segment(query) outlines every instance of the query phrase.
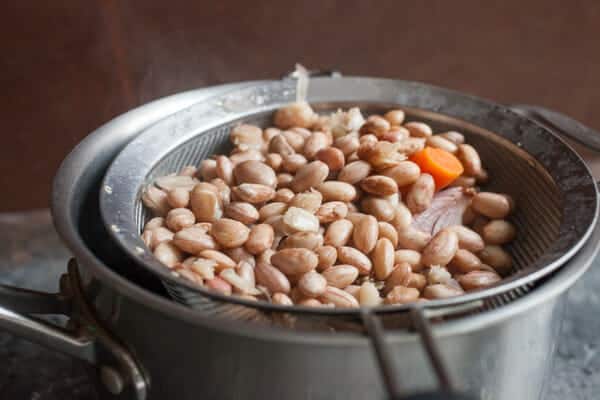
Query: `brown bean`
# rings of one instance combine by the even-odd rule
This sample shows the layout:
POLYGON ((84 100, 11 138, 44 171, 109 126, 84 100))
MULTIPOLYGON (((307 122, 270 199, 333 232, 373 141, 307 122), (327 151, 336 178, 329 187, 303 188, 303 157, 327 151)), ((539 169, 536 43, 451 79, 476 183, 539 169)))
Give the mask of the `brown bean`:
POLYGON ((406 186, 412 184, 416 182, 420 175, 420 170, 419 166, 415 163, 411 161, 402 161, 395 166, 386 170, 382 171, 382 174, 391 178, 395 181, 398 187, 406 186))
POLYGON ((156 258, 163 264, 169 268, 173 268, 184 259, 184 255, 179 248, 175 246, 172 242, 164 241, 157 245, 153 253, 156 258))
POLYGON ((300 291, 307 297, 314 298, 319 296, 324 293, 327 286, 327 281, 322 275, 317 272, 313 270, 303 274, 298 282, 297 286, 300 291))
POLYGON ((410 226, 402 231, 398 231, 398 241, 400 249, 407 249, 411 250, 420 251, 427 245, 431 238, 430 234, 420 231, 410 226))
POLYGON ((318 151, 316 155, 316 159, 324 162, 328 166, 330 171, 334 171, 335 172, 340 170, 344 167, 345 161, 344 155, 342 151, 334 147, 327 147, 318 151))
POLYGON ((355 297, 341 289, 332 286, 328 286, 325 291, 320 297, 321 301, 327 304, 328 303, 332 304, 338 308, 349 308, 358 307, 359 304, 355 297))
POLYGON ((178 175, 183 176, 187 176, 194 177, 196 174, 198 170, 198 168, 194 166, 190 165, 186 165, 188 166, 184 166, 179 172, 178 175))
POLYGON ((488 244, 493 244, 498 245, 507 243, 515 239, 516 233, 516 229, 510 222, 503 220, 492 220, 483 227, 482 232, 483 237, 484 241, 488 244))
POLYGON ((410 132, 405 128, 401 126, 392 126, 389 131, 385 132, 381 137, 380 135, 380 140, 386 141, 394 143, 402 141, 410 137, 410 132))
POLYGON ((305 248, 310 250, 314 250, 323 245, 323 237, 321 234, 314 232, 298 232, 288 236, 281 242, 279 247, 280 249, 287 248, 305 248))
MULTIPOLYGON (((358 300, 359 300, 359 294, 361 286, 352 284, 345 287, 343 290, 350 294, 358 300)), ((370 283, 372 282, 367 282, 370 283)))
POLYGON ((395 264, 399 264, 405 262, 411 266, 412 270, 416 272, 420 271, 424 267, 421 261, 421 255, 418 251, 407 249, 395 250, 395 264))
POLYGON ((392 244, 395 249, 398 244, 398 235, 396 230, 391 224, 386 222, 381 221, 378 222, 379 234, 378 238, 380 239, 385 238, 389 240, 392 244))
POLYGON ((286 294, 277 292, 272 295, 271 299, 273 304, 281 305, 286 306, 291 306, 294 304, 293 302, 286 294))
POLYGON ((480 192, 475 195, 472 200, 471 206, 473 210, 487 217, 494 219, 504 219, 512 210, 512 200, 506 195, 489 192, 480 192))
POLYGON ((341 263, 348 264, 355 266, 359 271, 360 275, 368 275, 372 268, 372 264, 370 259, 366 255, 355 248, 346 246, 342 246, 337 249, 338 258, 341 263))
POLYGON ((178 188, 184 188, 190 192, 199 181, 193 177, 170 174, 165 176, 159 177, 154 180, 154 184, 159 188, 166 192, 173 189, 178 188))
POLYGON ((365 161, 359 160, 350 163, 343 167, 339 173, 337 179, 340 181, 345 182, 351 184, 356 184, 366 178, 370 174, 371 170, 371 165, 365 161))
POLYGON ((400 126, 404 121, 405 117, 405 113, 403 110, 399 109, 395 109, 387 112, 384 116, 384 117, 391 125, 400 126))
POLYGON ((154 229, 160 227, 165 227, 166 225, 165 223, 165 219, 161 217, 155 217, 146 222, 146 223, 144 227, 144 230, 149 230, 154 229))
POLYGON ((265 163, 270 167, 271 167, 273 171, 277 172, 280 170, 283 160, 282 156, 280 154, 274 153, 270 153, 266 155, 265 163))
POLYGON ((370 253, 375 247, 379 233, 377 219, 370 215, 366 215, 358 221, 355 225, 353 233, 353 244, 357 249, 366 254, 370 253))
POLYGON ((183 208, 188 207, 190 198, 190 191, 184 188, 175 188, 168 191, 167 194, 167 201, 170 207, 175 208, 183 208))
POLYGON ((255 268, 255 276, 257 284, 264 286, 272 293, 278 292, 286 294, 290 292, 291 285, 288 279, 280 270, 269 264, 264 262, 258 262, 255 268))
POLYGON ((247 241, 244 244, 246 250, 252 254, 256 255, 261 253, 268 249, 272 246, 274 238, 274 231, 271 225, 265 224, 258 224, 253 226, 250 230, 247 241))
MULTIPOLYGON (((227 255, 219 251, 210 249, 206 249, 197 254, 202 258, 214 261, 214 266, 219 273, 222 269, 230 268, 235 268, 237 263, 227 255)), ((199 259, 195 262, 198 263, 200 259, 199 259)))
POLYGON ((470 145, 466 144, 459 144, 458 147, 458 151, 456 155, 461 162, 463 166, 465 175, 471 176, 475 176, 481 173, 482 166, 480 157, 478 153, 474 147, 470 145))
POLYGON ((396 183, 392 178, 382 175, 373 175, 366 178, 361 181, 361 188, 367 192, 379 196, 388 196, 394 194, 398 192, 398 187, 396 183))
POLYGON ((226 184, 231 185, 233 180, 233 164, 228 157, 220 155, 216 157, 216 171, 217 177, 223 180, 226 184))
POLYGON ((468 250, 472 252, 476 252, 480 251, 484 248, 485 244, 483 240, 479 234, 473 230, 461 225, 452 226, 447 228, 454 232, 458 237, 459 244, 459 248, 468 250))
POLYGON ((418 299, 420 294, 418 290, 414 288, 410 288, 402 286, 396 286, 386 295, 385 302, 388 304, 405 304, 414 302, 418 299))
POLYGON ((303 149, 303 153, 306 158, 310 160, 314 160, 318 151, 328 146, 328 137, 322 132, 313 132, 311 136, 305 141, 303 149))
POLYGON ((246 124, 242 124, 233 128, 230 133, 230 139, 233 144, 238 147, 245 150, 248 149, 260 149, 263 143, 262 131, 259 127, 252 125, 246 124))
POLYGON ((290 187, 293 191, 297 193, 305 191, 313 187, 318 187, 327 177, 329 173, 329 169, 325 163, 317 160, 307 164, 300 168, 291 182, 290 187))
POLYGON ((277 175, 277 187, 278 189, 287 188, 289 187, 294 177, 290 174, 286 173, 280 173, 278 174, 277 175))
POLYGON ((382 221, 391 221, 395 216, 396 212, 396 208, 388 201, 383 198, 375 197, 366 197, 361 202, 361 206, 362 210, 366 213, 374 216, 377 220, 382 221))
POLYGON ((165 227, 160 227, 150 229, 145 229, 142 236, 143 241, 150 250, 154 250, 158 244, 163 242, 172 240, 174 236, 174 233, 165 227))
POLYGON ((460 284, 464 290, 468 291, 480 289, 488 287, 500 281, 501 277, 497 273, 488 271, 471 271, 461 276, 457 279, 460 284))
POLYGON ((285 138, 288 143, 294 150, 294 151, 298 152, 302 151, 305 140, 303 136, 291 130, 287 130, 280 133, 285 138))
POLYGON ((275 193, 273 188, 265 185, 257 184, 244 183, 233 188, 233 193, 236 197, 238 199, 242 201, 254 204, 261 203, 270 200, 274 197, 275 193))
POLYGON ((282 134, 279 134, 270 139, 268 150, 270 154, 271 153, 275 153, 281 155, 282 157, 288 155, 296 153, 291 145, 290 145, 282 134))
POLYGON ((249 160, 237 164, 233 171, 236 183, 239 185, 244 183, 265 185, 274 188, 277 183, 275 171, 268 165, 262 162, 254 160, 249 160))
POLYGON ((416 182, 412 185, 406 196, 406 204, 412 213, 420 213, 426 210, 431 204, 435 190, 435 183, 432 176, 425 173, 420 175, 416 182))
POLYGON ((234 269, 228 268, 229 269, 224 269, 219 273, 219 277, 229 283, 233 288, 236 293, 242 294, 257 295, 261 293, 255 288, 254 284, 238 275, 234 269))
POLYGON ((216 170, 216 161, 213 159, 205 159, 200 162, 198 174, 199 173, 201 178, 206 181, 208 181, 216 177, 217 177, 216 170))
POLYGON ((274 203, 275 202, 289 203, 292 200, 294 196, 294 192, 291 190, 287 188, 281 188, 276 191, 275 196, 273 199, 274 203))
POLYGON ((273 202, 265 205, 258 210, 259 220, 264 221, 269 218, 274 216, 283 215, 288 208, 288 204, 281 202, 273 202))
POLYGON ((430 285, 425 287, 423 292, 423 296, 428 299, 441 299, 451 297, 458 296, 464 293, 463 290, 450 285, 444 284, 436 284, 434 285, 430 285))
POLYGON ((365 282, 359 287, 358 298, 359 302, 361 306, 368 307, 372 307, 380 305, 382 302, 379 292, 375 286, 372 282, 365 282))
MULTIPOLYGON (((252 160, 260 161, 264 161, 264 157, 260 150, 250 149, 251 150, 239 151, 235 151, 231 154, 229 158, 234 166, 242 162, 252 160)), ((209 179, 203 178, 206 180, 211 180, 209 179)))
POLYGON ((422 251, 422 263, 425 265, 435 265, 446 266, 452 259, 458 249, 458 237, 455 232, 447 229, 443 229, 436 234, 422 251))
POLYGON ((290 154, 292 155, 287 155, 283 157, 282 165, 282 169, 287 172, 293 174, 297 172, 301 167, 307 164, 306 158, 300 154, 290 154))
POLYGON ((454 257, 451 261, 449 265, 452 269, 461 273, 467 273, 474 270, 479 270, 482 264, 480 259, 476 255, 469 251, 464 249, 459 249, 456 253, 454 257))
POLYGON ((415 153, 424 149, 426 140, 425 138, 410 137, 397 143, 396 144, 396 150, 400 153, 406 154, 407 155, 411 155, 415 153))
POLYGON ((219 178, 214 178, 216 179, 211 180, 211 184, 213 184, 217 189, 217 194, 219 197, 222 206, 225 206, 229 204, 231 200, 231 189, 223 180, 219 178))
POLYGON ((351 265, 343 264, 335 265, 325 269, 322 273, 323 278, 325 279, 328 285, 336 287, 342 289, 353 283, 357 279, 359 272, 357 268, 351 265))
POLYGON ((390 222, 398 232, 398 235, 400 235, 400 232, 405 230, 409 228, 412 222, 412 215, 410 211, 404 204, 400 202, 395 208, 395 212, 394 217, 390 222))
POLYGON ((454 131, 447 131, 449 132, 441 133, 439 136, 443 137, 457 145, 463 144, 465 141, 464 135, 458 132, 454 131))
POLYGON ((324 238, 324 244, 333 246, 337 247, 346 245, 350 238, 352 234, 354 227, 351 221, 345 219, 341 219, 335 221, 330 224, 326 231, 324 238))
POLYGON ((406 262, 400 262, 393 267, 388 276, 385 280, 384 293, 386 293, 393 289, 396 286, 404 286, 412 272, 411 266, 406 262))
POLYGON ((310 307, 324 307, 325 305, 318 300, 313 298, 305 298, 298 301, 297 305, 301 306, 310 307))
POLYGON ((315 249, 315 251, 318 257, 318 261, 317 270, 322 271, 331 266, 334 265, 337 259, 337 251, 335 247, 327 245, 315 249))
MULTIPOLYGON (((256 264, 254 256, 247 251, 244 247, 236 247, 238 248, 224 249, 223 252, 237 263, 246 262, 252 265, 256 264)), ((261 254, 261 257, 265 255, 266 251, 261 254)), ((268 258, 266 261, 269 262, 268 258)))
POLYGON ((281 270, 285 275, 296 275, 305 273, 316 268, 318 261, 317 255, 311 250, 300 248, 289 248, 280 250, 274 253, 271 258, 271 261, 273 265, 281 270))
POLYGON ((399 143, 393 143, 385 141, 380 141, 373 143, 364 143, 360 145, 357 154, 359 158, 370 163, 372 167, 378 171, 382 171, 395 166, 405 160, 405 155, 399 153, 398 151, 399 143))
POLYGON ((438 148, 453 154, 458 151, 458 147, 456 144, 442 136, 438 135, 433 135, 427 139, 426 144, 431 147, 438 148))
POLYGON ((380 116, 372 115, 366 121, 360 128, 359 133, 362 135, 372 134, 378 137, 382 136, 385 133, 389 130, 391 126, 389 121, 380 116))
POLYGON ((205 280, 205 284, 208 288, 218 292, 225 295, 231 295, 232 291, 233 290, 231 285, 223 279, 217 276, 212 279, 205 280))
POLYGON ((158 216, 162 216, 166 215, 170 208, 170 206, 167 197, 167 193, 153 185, 149 185, 143 193, 141 198, 144 205, 151 211, 153 215, 158 216))
POLYGON ((374 249, 372 257, 373 261, 373 268, 375 273, 375 277, 379 280, 385 280, 390 274, 394 266, 394 247, 392 243, 387 239, 383 238, 378 240, 374 249))
POLYGON ((221 218, 213 223, 211 229, 211 234, 219 244, 225 248, 235 248, 243 245, 249 237, 250 229, 243 224, 241 222, 226 218, 221 218))
POLYGON ((512 266, 512 259, 509 253, 506 252, 502 247, 495 245, 486 245, 484 249, 477 254, 483 263, 487 264, 496 270, 499 274, 504 276, 511 272, 512 266))
POLYGON ((289 207, 283 216, 282 222, 285 227, 285 233, 304 232, 317 232, 320 226, 318 218, 310 212, 301 208, 295 207, 289 207))
POLYGON ((426 138, 432 136, 433 132, 430 126, 422 122, 409 122, 404 124, 404 127, 409 130, 412 137, 422 138, 426 138))
POLYGON ((245 202, 233 202, 225 207, 224 211, 224 215, 229 218, 233 219, 248 225, 255 223, 259 218, 259 213, 253 205, 249 203, 245 202))
POLYGON ((322 203, 322 197, 321 193, 315 190, 310 191, 296 194, 290 203, 290 207, 296 207, 301 208, 309 212, 314 214, 318 210, 322 203))
POLYGON ((357 194, 356 190, 354 186, 344 182, 334 181, 329 181, 319 184, 316 188, 323 196, 323 201, 334 201, 351 202, 356 198, 357 194))
POLYGON ((345 157, 349 156, 357 150, 359 146, 359 139, 355 136, 349 134, 341 137, 339 137, 335 140, 334 145, 337 148, 341 150, 345 157))
POLYGON ((316 215, 319 220, 321 224, 329 223, 346 217, 348 213, 348 207, 345 203, 337 201, 333 201, 322 204, 317 211, 316 215))
POLYGON ((207 234, 205 230, 194 226, 180 230, 173 238, 173 244, 185 252, 192 254, 198 254, 202 251, 208 249, 215 249, 218 247, 213 237, 207 234))
POLYGON ((176 208, 169 211, 166 217, 166 222, 167 226, 171 231, 176 232, 180 230, 185 228, 190 227, 195 224, 196 220, 194 214, 189 209, 185 208, 176 208))

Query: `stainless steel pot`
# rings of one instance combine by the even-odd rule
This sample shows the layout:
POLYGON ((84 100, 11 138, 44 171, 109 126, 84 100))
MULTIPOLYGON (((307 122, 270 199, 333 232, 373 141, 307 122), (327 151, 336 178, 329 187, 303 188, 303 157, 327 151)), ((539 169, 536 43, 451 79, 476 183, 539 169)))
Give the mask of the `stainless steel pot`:
MULTIPOLYGON (((384 385, 369 341, 362 332, 350 333, 304 332, 255 325, 244 322, 205 317, 167 298, 156 279, 128 260, 103 230, 98 212, 97 195, 101 178, 116 153, 141 130, 166 116, 227 88, 222 86, 180 94, 145 105, 106 124, 80 143, 64 162, 56 178, 53 205, 56 227, 75 257, 61 283, 61 294, 50 295, 3 287, 0 291, 0 327, 23 337, 97 364, 107 387, 121 398, 153 399, 172 398, 183 399, 208 398, 231 399, 263 398, 310 399, 356 399, 385 397, 384 385), (59 329, 24 314, 64 313, 72 318, 69 329, 59 329)), ((597 253, 600 230, 596 225, 590 238, 569 262, 521 298, 492 310, 433 323, 433 332, 452 378, 459 386, 483 399, 540 399, 550 366, 563 307, 563 294, 586 270, 597 253)), ((396 329, 386 335, 400 387, 407 393, 428 389, 435 384, 428 360, 419 343, 419 336, 405 329, 396 329)))

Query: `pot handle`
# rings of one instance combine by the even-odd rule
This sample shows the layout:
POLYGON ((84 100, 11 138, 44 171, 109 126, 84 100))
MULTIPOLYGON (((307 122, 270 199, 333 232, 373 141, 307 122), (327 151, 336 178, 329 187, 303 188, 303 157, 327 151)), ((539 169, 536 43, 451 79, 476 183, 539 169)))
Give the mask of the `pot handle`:
POLYGON ((119 394, 127 387, 131 387, 137 400, 145 400, 147 396, 147 381, 134 357, 99 323, 85 299, 82 289, 76 262, 70 259, 67 273, 60 278, 60 292, 55 294, 39 292, 0 284, 0 328, 20 337, 99 366, 101 380, 110 393, 119 394), (68 329, 23 314, 61 314, 69 317, 68 329), (109 354, 110 364, 99 364, 106 358, 105 354, 109 354))
POLYGON ((464 313, 480 308, 483 303, 479 300, 465 303, 454 306, 435 309, 416 305, 410 310, 410 317, 413 327, 418 334, 437 378, 439 387, 438 391, 411 395, 405 395, 401 387, 399 374, 395 372, 395 367, 392 360, 392 356, 385 339, 385 329, 379 316, 368 308, 361 308, 361 317, 367 333, 372 342, 385 385, 391 400, 474 400, 470 396, 459 391, 454 384, 444 362, 433 335, 429 319, 432 318, 464 313))

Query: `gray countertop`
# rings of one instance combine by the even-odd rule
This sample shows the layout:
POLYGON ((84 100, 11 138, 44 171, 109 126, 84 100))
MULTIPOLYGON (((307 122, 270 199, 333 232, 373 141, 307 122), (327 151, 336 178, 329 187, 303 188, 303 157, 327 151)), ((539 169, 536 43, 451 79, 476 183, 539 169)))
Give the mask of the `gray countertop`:
MULTIPOLYGON (((600 398, 600 289, 600 260, 596 260, 591 269, 568 293, 568 308, 557 350, 557 355, 545 400, 591 400, 600 398)), ((0 399, 21 400, 82 400, 111 399, 98 382, 93 366, 0 332, 0 399)), ((64 273, 69 255, 54 231, 49 213, 43 210, 28 213, 16 214, 0 214, 0 282, 39 290, 56 291, 59 274, 64 273)))

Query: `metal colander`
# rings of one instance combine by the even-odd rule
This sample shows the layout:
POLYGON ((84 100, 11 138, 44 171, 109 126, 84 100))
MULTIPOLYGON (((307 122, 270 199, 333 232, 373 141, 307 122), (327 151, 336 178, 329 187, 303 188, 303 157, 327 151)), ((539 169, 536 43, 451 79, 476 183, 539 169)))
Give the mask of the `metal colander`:
MULTIPOLYGON (((428 122, 436 132, 454 130, 464 133, 468 142, 476 147, 491 178, 486 190, 510 193, 519 204, 512 220, 519 232, 518 239, 507 248, 514 259, 514 273, 495 286, 459 297, 428 302, 427 307, 458 307, 459 312, 471 312, 498 307, 527 293, 540 279, 565 263, 585 242, 597 217, 597 194, 594 181, 582 160, 561 140, 543 128, 501 106, 458 93, 418 83, 370 78, 320 78, 312 80, 308 100, 316 111, 322 113, 357 105, 365 115, 400 107, 406 111, 407 119, 428 122), (474 305, 466 310, 459 306, 466 303, 474 305)), ((233 296, 228 297, 200 288, 173 274, 153 257, 139 237, 148 216, 140 199, 143 188, 157 177, 175 172, 185 165, 195 165, 212 154, 230 151, 228 138, 231 128, 242 121, 268 127, 274 110, 295 99, 294 84, 291 80, 274 82, 241 89, 207 100, 158 122, 129 143, 114 161, 106 174, 100 195, 102 217, 112 236, 131 258, 159 276, 174 299, 209 315, 303 329, 336 330, 362 329, 358 310, 320 309, 301 307, 288 308, 264 302, 253 302, 233 296)), ((401 312, 411 309, 412 305, 395 305, 374 308, 387 326, 403 326, 406 322, 401 312)))

